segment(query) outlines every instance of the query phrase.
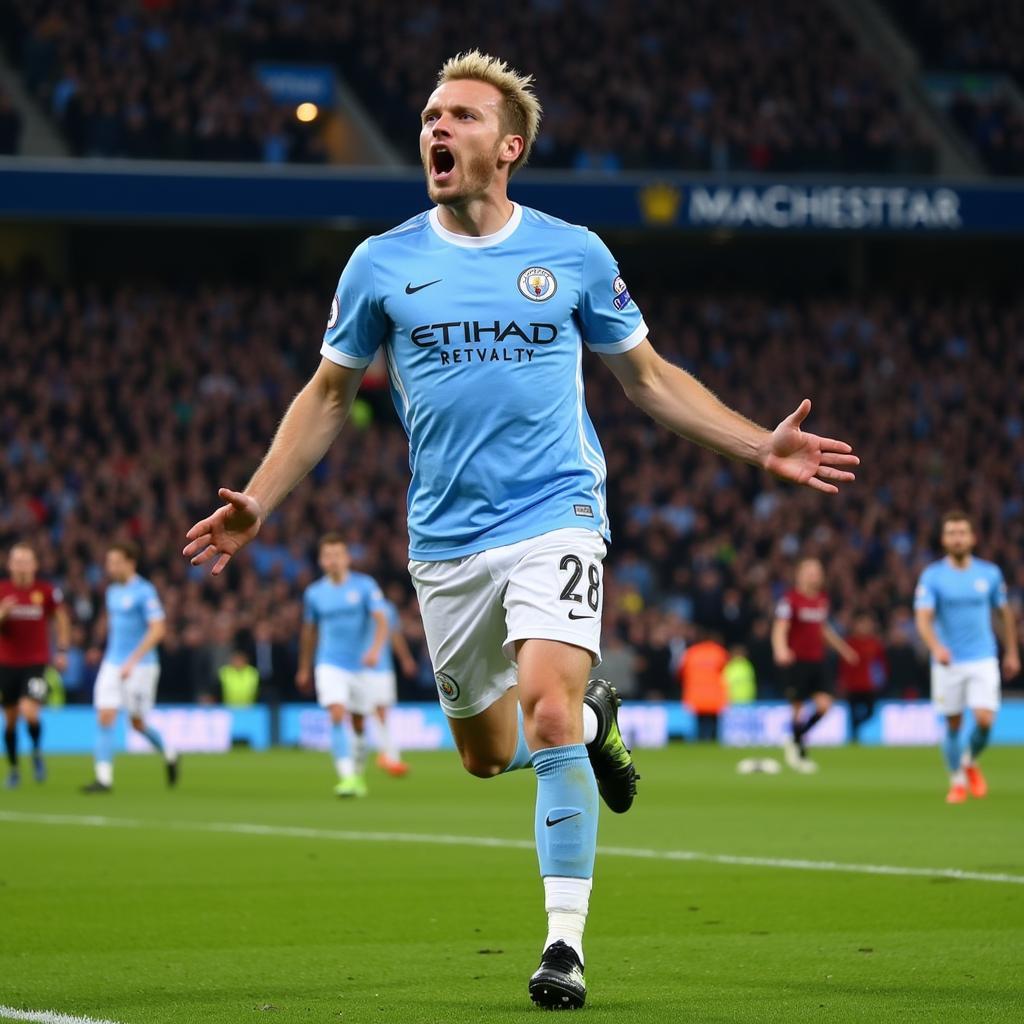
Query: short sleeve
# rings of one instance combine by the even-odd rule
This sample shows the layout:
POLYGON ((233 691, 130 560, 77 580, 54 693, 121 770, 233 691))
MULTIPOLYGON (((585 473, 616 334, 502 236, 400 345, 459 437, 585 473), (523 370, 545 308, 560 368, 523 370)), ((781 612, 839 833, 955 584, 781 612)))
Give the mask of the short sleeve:
POLYGON ((145 589, 143 600, 143 609, 146 623, 151 623, 164 620, 165 616, 164 610, 155 587, 151 585, 145 589))
POLYGON ((775 610, 775 618, 787 621, 792 620, 792 606, 787 595, 778 601, 775 610))
POLYGON ((600 237, 588 230, 586 251, 584 255, 579 315, 583 339, 589 348, 602 354, 613 354, 625 352, 637 346, 647 337, 648 329, 640 312, 630 295, 629 290, 612 255, 600 237))
POLYGON ((321 351, 322 356, 339 365, 359 370, 369 365, 385 337, 388 321, 377 300, 368 243, 364 241, 356 248, 342 273, 331 307, 321 351))
POLYGON ((366 594, 367 606, 371 612, 381 612, 388 613, 387 603, 379 586, 374 579, 368 579, 366 586, 366 594))
POLYGON ((993 584, 990 589, 990 599, 992 607, 998 609, 1006 606, 1008 598, 1007 591, 1007 586, 1003 575, 1001 571, 998 567, 994 567, 993 576, 993 584))
POLYGON ((303 622, 307 624, 317 624, 317 617, 315 604, 308 588, 303 595, 303 622))
POLYGON ((934 610, 936 606, 936 593, 929 573, 926 571, 920 578, 914 594, 914 606, 915 610, 934 610))

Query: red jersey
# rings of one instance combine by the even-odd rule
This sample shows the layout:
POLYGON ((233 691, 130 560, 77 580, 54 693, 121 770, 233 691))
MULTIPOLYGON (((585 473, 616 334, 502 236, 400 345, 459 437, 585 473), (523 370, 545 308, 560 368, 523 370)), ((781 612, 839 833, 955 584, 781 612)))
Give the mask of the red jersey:
POLYGON ((823 592, 813 598, 794 589, 785 594, 776 607, 776 618, 790 622, 788 644, 799 662, 819 662, 825 659, 825 648, 823 630, 829 614, 829 599, 823 592))
POLYGON ((50 646, 49 623, 56 610, 64 602, 60 589, 38 579, 29 587, 17 587, 10 579, 0 580, 0 605, 13 597, 16 603, 10 608, 0 624, 0 666, 19 667, 48 664, 50 660, 50 646))
POLYGON ((854 635, 846 637, 846 641, 859 656, 859 662, 855 666, 841 660, 839 667, 839 684, 846 693, 871 693, 880 690, 884 685, 888 676, 888 664, 883 644, 875 635, 854 635))

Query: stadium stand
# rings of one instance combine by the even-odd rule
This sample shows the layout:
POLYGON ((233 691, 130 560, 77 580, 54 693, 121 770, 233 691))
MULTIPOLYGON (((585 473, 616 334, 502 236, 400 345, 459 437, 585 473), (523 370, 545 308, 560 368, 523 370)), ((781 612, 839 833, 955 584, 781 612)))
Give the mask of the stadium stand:
POLYGON ((1024 175, 1024 100, 1019 91, 1024 85, 1024 6, 1011 0, 885 0, 885 6, 917 49, 926 69, 950 73, 963 73, 946 105, 951 120, 972 144, 990 172, 1002 176, 1024 175), (990 88, 978 89, 987 77, 993 80, 990 88))
POLYGON ((468 5, 442 0, 397 0, 383 5, 309 0, 302 4, 213 4, 199 0, 142 3, 135 9, 112 0, 89 3, 0 0, 0 10, 14 60, 31 89, 60 123, 75 152, 88 155, 241 160, 322 160, 318 136, 271 103, 250 70, 258 58, 336 63, 408 163, 416 163, 415 128, 426 90, 442 61, 459 49, 480 45, 535 73, 548 114, 534 165, 604 171, 643 167, 725 171, 854 171, 927 173, 935 167, 935 153, 879 64, 838 21, 827 4, 786 0, 768 5, 745 0, 705 0, 684 4, 658 0, 640 5, 553 0, 517 6, 491 2, 468 5))
MULTIPOLYGON (((607 623, 638 657, 637 694, 674 694, 670 658, 693 623, 748 644, 763 696, 774 684, 767 644, 767 620, 798 552, 822 556, 842 624, 856 608, 875 612, 894 652, 893 692, 921 689, 909 609, 916 574, 934 552, 936 516, 966 495, 987 555, 1006 567, 1015 601, 1024 596, 1024 569, 1016 556, 1024 542, 1024 426, 1016 389, 1024 369, 1024 303, 981 298, 880 295, 863 302, 821 298, 774 302, 749 294, 684 296, 641 281, 633 285, 660 348, 754 418, 774 422, 807 393, 816 398, 812 429, 853 438, 864 463, 859 482, 837 503, 778 484, 669 435, 637 413, 596 358, 588 370, 589 407, 607 450, 614 541, 608 564, 607 623), (967 459, 977 436, 992 439, 980 461, 967 459)), ((100 606, 103 546, 114 536, 137 538, 144 547, 144 570, 162 591, 172 628, 164 654, 166 695, 190 700, 216 691, 216 671, 241 639, 280 691, 289 692, 303 585, 313 577, 316 537, 342 523, 356 541, 356 560, 399 594, 408 633, 422 636, 408 580, 404 504, 408 476, 407 445, 384 390, 365 390, 357 422, 231 569, 228 587, 180 558, 183 531, 207 510, 218 485, 240 485, 254 468, 282 410, 316 362, 325 296, 303 289, 225 285, 188 292, 165 286, 58 287, 44 280, 11 279, 0 290, 0 327, 6 364, 0 387, 0 490, 13 498, 1 507, 0 547, 24 537, 41 550, 43 572, 62 581, 85 639, 100 606)), ((420 678, 402 681, 405 697, 429 699, 434 684, 426 663, 420 678)))

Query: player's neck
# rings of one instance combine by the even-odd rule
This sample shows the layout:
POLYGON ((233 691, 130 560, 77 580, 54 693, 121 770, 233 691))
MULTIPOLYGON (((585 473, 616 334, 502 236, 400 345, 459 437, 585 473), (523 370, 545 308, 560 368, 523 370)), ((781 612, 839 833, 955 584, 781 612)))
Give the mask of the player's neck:
POLYGON ((344 583, 350 573, 347 570, 345 572, 337 573, 328 573, 328 578, 333 584, 338 585, 344 583))
POLYGON ((442 227, 456 234, 461 234, 473 237, 481 237, 497 233, 507 224, 514 211, 514 205, 503 192, 496 194, 489 193, 461 202, 439 205, 438 218, 442 227))
POLYGON ((947 560, 955 569, 964 569, 968 567, 972 560, 972 553, 968 553, 961 556, 950 554, 947 555, 947 560))
POLYGON ((32 576, 16 576, 12 575, 10 578, 13 585, 18 588, 25 589, 30 588, 34 583, 36 579, 32 576))

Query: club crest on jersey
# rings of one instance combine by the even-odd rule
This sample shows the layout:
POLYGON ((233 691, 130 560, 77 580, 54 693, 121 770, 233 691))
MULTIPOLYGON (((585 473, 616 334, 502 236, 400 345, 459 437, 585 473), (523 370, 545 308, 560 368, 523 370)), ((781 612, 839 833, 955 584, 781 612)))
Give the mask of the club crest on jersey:
POLYGON ((340 311, 339 300, 337 295, 335 295, 332 301, 329 318, 327 324, 327 329, 330 330, 334 328, 338 322, 340 311))
POLYGON ((557 283, 555 277, 550 271, 542 267, 530 267, 523 271, 518 277, 518 287, 521 294, 532 301, 541 302, 548 300, 554 295, 557 289, 557 283))
POLYGON ((631 297, 626 284, 621 276, 616 276, 613 282, 613 289, 614 293, 613 304, 617 311, 622 311, 631 301, 631 297))
POLYGON ((442 698, 450 702, 457 700, 460 694, 460 689, 456 681, 449 674, 439 671, 436 675, 436 684, 439 692, 442 698))

